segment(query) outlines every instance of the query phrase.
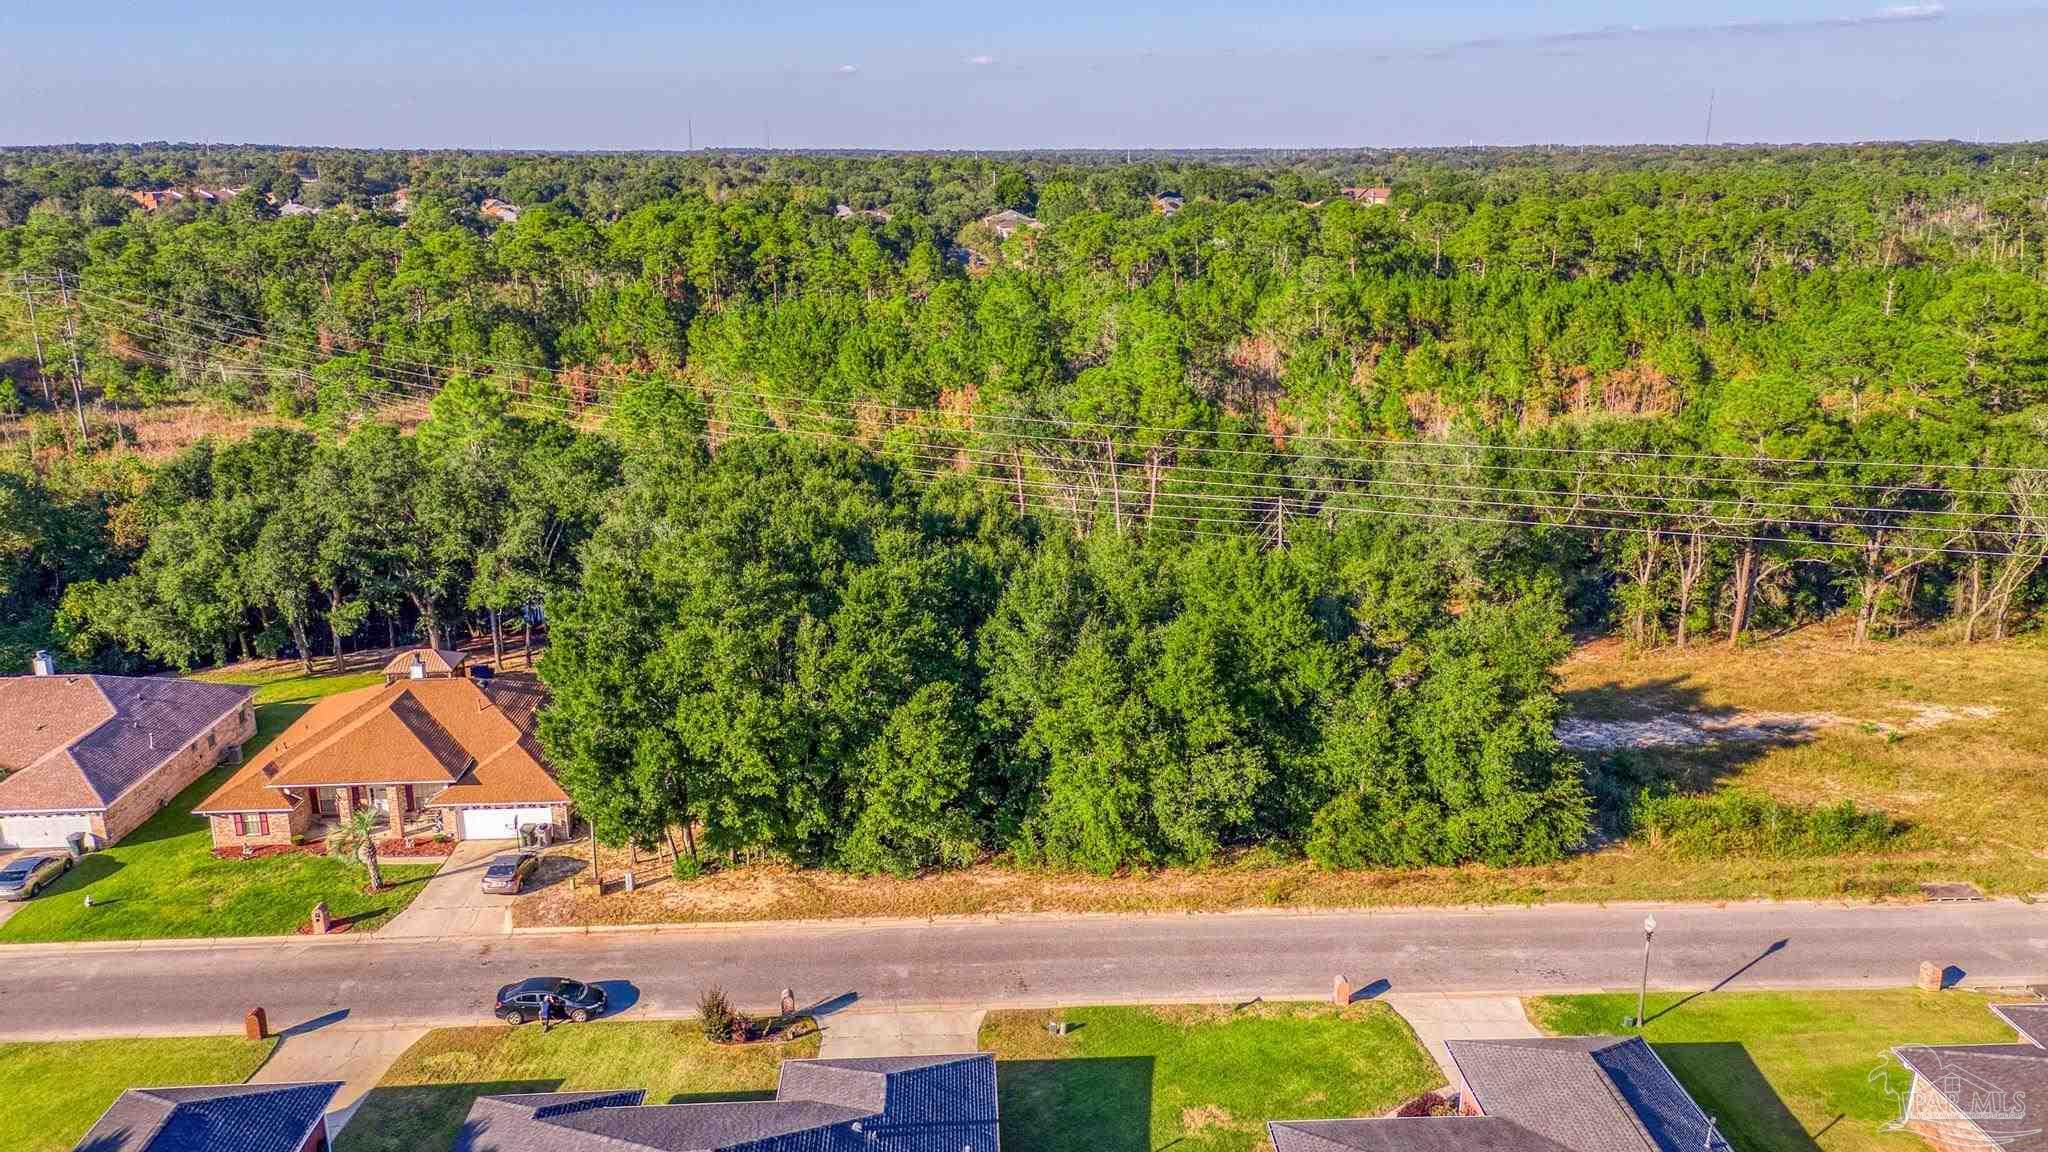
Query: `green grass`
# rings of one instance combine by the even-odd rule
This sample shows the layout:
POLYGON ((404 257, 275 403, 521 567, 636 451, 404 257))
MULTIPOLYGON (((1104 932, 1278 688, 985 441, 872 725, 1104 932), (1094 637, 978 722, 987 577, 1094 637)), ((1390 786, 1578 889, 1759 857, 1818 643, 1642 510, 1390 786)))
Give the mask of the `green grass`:
POLYGON ((251 1042, 237 1038, 132 1039, 0 1044, 0 1122, 0 1147, 13 1152, 68 1152, 114 1100, 127 1088, 204 1083, 237 1083, 249 1078, 265 1060, 274 1041, 251 1042))
MULTIPOLYGON (((2015 1034, 1987 1010, 1992 999, 1975 993, 1892 990, 1795 993, 1711 993, 1688 1000, 1664 993, 1649 999, 1646 1038, 1706 1112, 1719 1118, 1722 1131, 1739 1152, 1925 1152, 1918 1136, 1884 1129, 1900 1115, 1901 1102, 1887 1091, 1903 1093, 1910 1080, 1888 1053, 1894 1045, 1913 1043, 2012 1043, 2015 1034)), ((1544 997, 1527 1002, 1533 1020, 1552 1034, 1611 1034, 1635 1008, 1633 995, 1544 997)))
POLYGON ((1265 1123, 1275 1119, 1377 1115, 1443 1083, 1442 1075, 1399 1016, 1381 1004, 1361 1004, 1343 1009, 1303 1003, 1226 1007, 1101 1007, 1051 1011, 990 1012, 981 1030, 981 1045, 997 1055, 1003 1144, 1007 1152, 1146 1152, 1171 1146, 1177 1152, 1249 1152, 1267 1147, 1265 1123), (1065 1037, 1053 1037, 1044 1025, 1057 1014, 1073 1026, 1065 1037))
MULTIPOLYGON (((324 900, 337 918, 355 918, 355 931, 370 931, 409 904, 435 869, 433 865, 390 865, 383 869, 388 891, 365 895, 359 865, 305 854, 254 860, 216 860, 205 821, 189 812, 235 770, 227 765, 206 774, 122 842, 87 857, 63 879, 0 926, 0 942, 47 942, 291 934, 307 917, 314 903, 324 900), (93 895, 94 907, 83 906, 86 893, 93 895)), ((337 676, 268 678, 257 690, 257 733, 244 752, 254 754, 321 697, 378 682, 376 672, 337 676)))
POLYGON ((536 1026, 439 1029, 429 1033, 399 1058, 369 1095, 338 1140, 338 1152, 412 1152, 449 1147, 476 1096, 511 1092, 643 1089, 650 1104, 772 1097, 781 1060, 816 1056, 817 1033, 782 1045, 723 1047, 706 1042, 694 1021, 680 1022, 603 1022, 559 1027, 544 1035, 536 1026))

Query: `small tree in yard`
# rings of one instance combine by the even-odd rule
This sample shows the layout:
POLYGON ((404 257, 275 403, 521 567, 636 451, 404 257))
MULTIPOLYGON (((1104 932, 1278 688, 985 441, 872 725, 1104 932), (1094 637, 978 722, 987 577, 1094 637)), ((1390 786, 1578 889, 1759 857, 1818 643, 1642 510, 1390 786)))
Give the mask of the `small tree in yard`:
POLYGON ((376 814, 374 807, 366 806, 356 809, 334 829, 327 839, 329 855, 351 857, 361 862, 367 873, 368 886, 371 891, 382 890, 381 871, 375 842, 376 814))
POLYGON ((702 1031, 707 1040, 717 1043, 729 1043, 738 1038, 742 1022, 738 1014, 734 1012, 721 988, 714 985, 700 993, 699 1006, 702 1031))

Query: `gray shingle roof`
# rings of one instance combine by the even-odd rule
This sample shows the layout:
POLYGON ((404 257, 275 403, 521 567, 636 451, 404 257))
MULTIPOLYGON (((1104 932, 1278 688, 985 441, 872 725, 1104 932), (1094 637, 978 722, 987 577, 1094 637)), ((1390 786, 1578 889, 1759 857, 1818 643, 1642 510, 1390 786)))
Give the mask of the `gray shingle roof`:
POLYGON ((1512 1122, 1498 1117, 1453 1116, 1272 1122, 1267 1126, 1275 1152, 1571 1152, 1561 1145, 1512 1122))
POLYGON ((1985 1147, 2005 1152, 2048 1152, 2048 1050, 2030 1043, 2001 1045, 1903 1046, 1893 1049, 1900 1062, 1914 1072, 1920 1083, 1945 1098, 1985 1135, 1985 1147))
POLYGON ((693 1104, 645 1105, 640 1092, 527 1094, 478 1098, 459 1133, 452 1152, 832 1152, 868 1148, 878 1139, 900 1138, 891 1147, 998 1152, 994 1058, 985 1055, 785 1062, 775 1100, 693 1104))
POLYGON ((1642 1038, 1566 1037, 1558 1038, 1446 1042, 1480 1113, 1508 1120, 1578 1152, 1727 1152, 1729 1145, 1712 1130, 1708 1119, 1642 1038))
MULTIPOLYGON (((59 731, 51 745, 0 783, 0 811, 96 810, 105 807, 159 769, 184 746, 242 706, 254 692, 250 687, 168 678, 105 676, 0 678, 0 728, 19 729, 41 723, 57 692, 67 692, 71 710, 86 715, 89 722, 59 731)), ((0 735, 0 743, 29 745, 0 735)))
POLYGON ((2037 1046, 2048 1048, 2048 1003, 1992 1004, 1992 1011, 2006 1021, 2027 1041, 2037 1046))
POLYGON ((114 1102, 75 1148, 75 1152, 295 1152, 341 1086, 339 1082, 266 1085, 232 1085, 129 1089, 114 1102))

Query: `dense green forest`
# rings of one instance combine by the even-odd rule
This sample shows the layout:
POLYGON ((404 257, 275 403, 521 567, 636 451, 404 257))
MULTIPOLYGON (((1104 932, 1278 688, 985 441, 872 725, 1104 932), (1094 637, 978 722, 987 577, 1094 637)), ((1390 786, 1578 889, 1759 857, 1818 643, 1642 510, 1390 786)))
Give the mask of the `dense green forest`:
POLYGON ((1104 869, 1278 842, 1339 864, 1551 860, 1583 839, 1600 786, 1556 747, 1552 669, 1571 629, 1616 629, 1638 645, 1722 642, 1847 612, 1859 643, 1910 627, 1982 642, 2033 626, 2048 540, 2048 148, 1879 145, 1796 149, 1609 149, 1173 155, 425 154, 142 146, 0 151, 1 662, 50 645, 81 665, 190 667, 229 658, 548 627, 549 748, 607 838, 700 832, 709 847, 899 872, 1005 850, 1018 859, 1104 869), (174 411, 215 432, 173 452, 146 451, 136 428, 174 411))

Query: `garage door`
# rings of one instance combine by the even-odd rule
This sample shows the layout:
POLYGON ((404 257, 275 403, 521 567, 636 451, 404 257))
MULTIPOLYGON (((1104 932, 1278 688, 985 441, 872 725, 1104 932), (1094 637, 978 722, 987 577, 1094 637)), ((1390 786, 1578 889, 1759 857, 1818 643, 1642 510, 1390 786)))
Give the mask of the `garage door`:
POLYGON ((545 807, 512 809, 506 808, 489 809, 473 808, 461 810, 461 832, 463 839, 511 839, 517 836, 516 827, 550 823, 550 811, 545 807))
POLYGON ((91 817, 83 815, 56 815, 26 816, 0 817, 0 848, 28 848, 65 847, 68 836, 76 833, 92 833, 91 817))

